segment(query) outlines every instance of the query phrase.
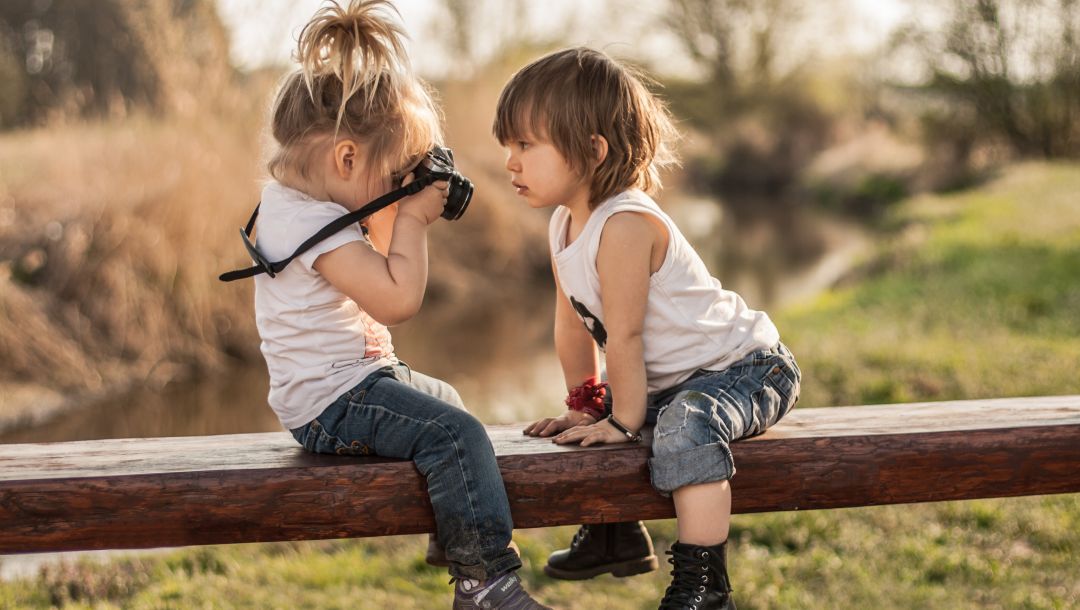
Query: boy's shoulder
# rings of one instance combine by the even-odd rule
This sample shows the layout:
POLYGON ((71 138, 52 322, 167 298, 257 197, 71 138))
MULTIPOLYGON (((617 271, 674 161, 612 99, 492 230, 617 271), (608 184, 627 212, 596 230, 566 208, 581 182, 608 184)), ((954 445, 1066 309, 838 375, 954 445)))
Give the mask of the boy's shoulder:
POLYGON ((598 210, 602 208, 620 211, 619 208, 628 207, 643 206, 650 209, 659 209, 657 202, 647 193, 639 189, 634 188, 621 191, 612 196, 597 206, 598 210))
POLYGON ((654 235, 659 217, 667 217, 657 203, 646 193, 637 189, 630 189, 614 196, 604 204, 606 209, 606 217, 602 231, 605 239, 609 237, 619 237, 626 240, 645 240, 654 235))
POLYGON ((624 210, 615 210, 606 220, 602 229, 603 238, 601 243, 605 243, 613 239, 628 243, 647 243, 654 235, 654 222, 639 209, 626 209, 624 210))
MULTIPOLYGON (((658 204, 646 193, 638 189, 628 189, 617 193, 602 202, 593 209, 589 225, 596 228, 590 231, 598 241, 600 232, 606 232, 611 222, 619 217, 628 217, 616 222, 620 224, 625 222, 635 226, 641 221, 649 222, 641 217, 641 213, 651 213, 655 215, 665 215, 658 204), (624 214, 620 212, 638 212, 638 214, 624 214)), ((549 236, 553 250, 558 250, 561 238, 565 234, 566 226, 570 219, 570 210, 564 206, 558 206, 554 211, 549 221, 549 236)))
POLYGON ((607 226, 617 219, 622 223, 635 223, 641 220, 646 220, 645 215, 650 216, 666 217, 665 213, 654 199, 646 193, 637 189, 630 189, 616 194, 598 206, 594 212, 606 217, 603 225, 607 226))

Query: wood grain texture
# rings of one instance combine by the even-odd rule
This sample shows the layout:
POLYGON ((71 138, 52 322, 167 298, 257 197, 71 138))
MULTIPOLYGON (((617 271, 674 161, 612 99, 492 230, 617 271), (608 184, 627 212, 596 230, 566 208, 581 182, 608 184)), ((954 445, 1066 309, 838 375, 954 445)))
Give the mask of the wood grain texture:
MULTIPOLYGON (((307 454, 285 432, 220 436, 0 445, 0 553, 9 553, 374 536, 433 531, 434 523, 423 480, 409 461, 307 454)), ((765 435, 735 443, 734 513, 815 509, 991 497, 1080 492, 1080 396, 1071 396, 796 410, 765 435)), ((556 446, 548 440, 523 437, 518 426, 489 426, 518 528, 674 517, 672 504, 649 485, 647 444, 582 449, 556 446)))

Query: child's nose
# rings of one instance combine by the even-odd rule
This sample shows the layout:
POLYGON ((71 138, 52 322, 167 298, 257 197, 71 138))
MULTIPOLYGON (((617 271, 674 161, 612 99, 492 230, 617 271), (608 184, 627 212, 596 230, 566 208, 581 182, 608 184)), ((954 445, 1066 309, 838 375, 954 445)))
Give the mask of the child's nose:
POLYGON ((517 158, 512 152, 508 152, 506 161, 505 166, 508 171, 515 172, 519 170, 520 166, 517 158))

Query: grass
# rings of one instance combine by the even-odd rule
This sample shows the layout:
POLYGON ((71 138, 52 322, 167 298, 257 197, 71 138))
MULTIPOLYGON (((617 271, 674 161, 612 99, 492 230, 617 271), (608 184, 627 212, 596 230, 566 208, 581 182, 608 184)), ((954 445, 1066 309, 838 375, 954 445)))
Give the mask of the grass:
MULTIPOLYGON (((1080 166, 1031 163, 1010 168, 1001 177, 972 191, 913 199, 898 205, 882 249, 843 287, 776 316, 787 342, 799 356, 805 375, 802 407, 983 397, 1079 393, 1076 373, 1080 365, 1080 166)), ((920 505, 738 516, 733 524, 730 563, 740 609, 836 608, 1063 609, 1080 607, 1080 582, 1075 575, 1080 551, 1080 494, 920 505)), ((451 597, 445 573, 423 563, 424 537, 411 536, 370 540, 208 547, 116 560, 103 565, 79 563, 50 567, 37 577, 0 584, 0 608, 16 608, 447 608, 451 597)), ((625 580, 606 576, 582 584, 549 580, 540 572, 547 553, 566 544, 574 528, 517 531, 527 587, 549 603, 566 608, 655 608, 669 577, 664 571, 625 580)), ((674 521, 650 522, 659 553, 675 538, 674 521)))
POLYGON ((997 180, 979 189, 947 196, 922 196, 897 208, 891 221, 894 231, 876 258, 867 262, 854 280, 812 302, 782 313, 778 321, 787 342, 794 347, 811 381, 804 386, 803 406, 817 406, 1076 393, 1080 392, 1075 371, 1080 370, 1080 198, 1080 170, 1074 165, 1031 164, 1014 167, 997 180))

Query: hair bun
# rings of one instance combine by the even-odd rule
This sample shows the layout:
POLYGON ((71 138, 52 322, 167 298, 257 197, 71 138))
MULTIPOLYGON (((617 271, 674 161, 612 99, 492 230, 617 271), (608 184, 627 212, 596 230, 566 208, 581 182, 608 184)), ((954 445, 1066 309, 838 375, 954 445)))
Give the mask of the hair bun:
POLYGON ((390 79, 392 87, 403 76, 411 72, 404 44, 406 34, 399 20, 400 16, 389 0, 351 0, 346 7, 333 0, 318 10, 300 33, 296 55, 309 90, 314 96, 312 84, 315 78, 334 75, 341 80, 343 93, 342 105, 358 91, 364 88, 370 95, 375 89, 373 85, 382 79, 390 79))

